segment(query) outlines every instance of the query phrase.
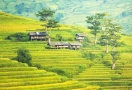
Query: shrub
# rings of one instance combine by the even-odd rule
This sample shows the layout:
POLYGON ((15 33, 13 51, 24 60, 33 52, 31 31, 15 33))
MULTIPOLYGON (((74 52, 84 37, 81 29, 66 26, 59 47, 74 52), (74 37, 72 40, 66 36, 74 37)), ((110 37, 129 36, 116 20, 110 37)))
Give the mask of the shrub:
POLYGON ((96 57, 96 55, 92 53, 89 53, 90 60, 94 60, 96 57))
POLYGON ((42 69, 42 66, 39 64, 38 64, 33 65, 39 69, 42 69))
POLYGON ((30 66, 31 66, 31 62, 32 58, 29 52, 29 50, 25 49, 27 48, 22 47, 18 49, 17 52, 17 57, 16 58, 18 62, 26 63, 30 66))
POLYGON ((85 48, 87 48, 89 44, 90 41, 89 41, 88 37, 84 37, 83 46, 85 48))
POLYGON ((91 53, 85 53, 87 52, 83 53, 83 57, 88 59, 93 60, 96 58, 96 55, 90 52, 91 53))
POLYGON ((57 41, 62 41, 63 39, 63 38, 60 34, 56 34, 56 37, 57 41))
POLYGON ((87 67, 84 65, 79 65, 78 68, 78 73, 80 73, 86 69, 87 67))
POLYGON ((19 32, 20 33, 17 33, 7 36, 6 40, 7 38, 7 40, 16 41, 23 41, 21 42, 25 41, 28 41, 29 39, 29 38, 28 34, 23 33, 19 32))
POLYGON ((89 68, 93 66, 95 64, 93 62, 89 61, 88 65, 87 63, 87 68, 89 68))
POLYGON ((109 61, 103 61, 103 65, 104 64, 107 66, 111 66, 111 62, 109 61))
POLYGON ((55 68, 51 70, 51 71, 63 76, 67 75, 66 74, 66 73, 63 69, 55 68))
POLYGON ((84 51, 83 56, 84 58, 89 59, 89 54, 85 52, 84 51))
POLYGON ((61 68, 53 68, 51 69, 47 69, 47 71, 49 71, 57 73, 58 75, 65 76, 69 78, 71 78, 75 75, 75 71, 63 69, 61 68))

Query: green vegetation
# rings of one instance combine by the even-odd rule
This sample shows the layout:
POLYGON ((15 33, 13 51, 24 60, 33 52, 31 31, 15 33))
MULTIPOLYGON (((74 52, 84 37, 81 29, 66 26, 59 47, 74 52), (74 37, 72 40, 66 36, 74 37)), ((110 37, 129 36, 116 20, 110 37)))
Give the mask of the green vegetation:
POLYGON ((120 25, 117 23, 113 23, 115 22, 111 19, 105 19, 104 24, 103 22, 104 29, 102 34, 100 38, 100 43, 99 41, 100 45, 105 46, 106 46, 106 52, 107 54, 109 50, 108 47, 110 44, 112 47, 113 51, 115 51, 115 49, 118 45, 119 47, 120 42, 119 44, 119 41, 121 37, 120 38, 121 29, 122 29, 120 25))
POLYGON ((84 52, 83 55, 83 57, 89 59, 90 60, 94 60, 96 58, 95 54, 88 52, 90 53, 84 52))
POLYGON ((48 30, 48 28, 53 28, 57 27, 58 20, 57 22, 54 18, 53 20, 54 14, 56 12, 53 11, 49 8, 43 8, 42 11, 37 11, 39 12, 35 15, 40 17, 40 21, 45 21, 44 27, 45 25, 46 33, 48 30))
POLYGON ((20 41, 24 42, 25 41, 29 41, 29 37, 28 34, 23 33, 19 32, 21 33, 16 33, 8 36, 6 39, 13 41, 20 41))
POLYGON ((31 63, 32 57, 29 52, 29 50, 25 49, 27 48, 22 47, 18 49, 17 52, 17 57, 16 58, 18 62, 27 63, 30 67, 32 64, 31 63))
POLYGON ((112 69, 116 68, 115 67, 116 60, 120 59, 120 53, 117 51, 111 51, 112 60, 113 62, 112 69))
POLYGON ((88 28, 92 30, 91 33, 94 35, 95 39, 94 44, 98 43, 97 42, 97 32, 98 34, 100 29, 101 23, 101 19, 102 21, 105 15, 105 13, 100 14, 102 13, 98 13, 93 16, 89 16, 85 17, 88 19, 86 21, 88 25, 88 28))
POLYGON ((105 45, 106 47, 106 53, 108 53, 109 49, 108 48, 109 44, 112 48, 111 53, 113 63, 112 68, 113 70, 115 68, 116 64, 116 60, 120 59, 119 56, 119 52, 114 49, 122 44, 121 43, 121 42, 118 41, 121 39, 120 33, 122 29, 122 27, 117 23, 116 23, 111 19, 107 19, 106 17, 103 24, 104 28, 103 33, 100 38, 99 40, 101 41, 99 42, 101 46, 102 44, 102 46, 105 45))
POLYGON ((60 34, 56 34, 56 37, 57 41, 62 41, 63 39, 63 38, 60 34))
MULTIPOLYGON (((124 90, 126 89, 131 90, 132 88, 132 40, 131 42, 132 36, 130 35, 121 35, 122 38, 117 41, 124 41, 124 44, 120 45, 116 49, 120 54, 120 60, 118 57, 119 54, 116 53, 106 54, 104 53, 105 51, 104 47, 99 45, 93 45, 94 38, 89 29, 76 26, 64 25, 60 25, 59 29, 54 28, 52 31, 51 37, 56 39, 61 40, 59 39, 68 41, 71 37, 75 42, 74 38, 76 33, 85 33, 87 38, 84 43, 84 47, 79 50, 59 49, 46 49, 47 42, 41 41, 36 41, 16 42, 4 39, 8 36, 18 32, 27 33, 31 31, 39 31, 43 30, 41 26, 42 22, 40 22, 19 17, 14 16, 4 13, 0 13, 1 24, 0 33, 0 70, 0 90, 14 90, 18 89, 27 90, 31 89, 34 90, 38 89, 51 90, 124 90), (19 47, 25 47, 29 51, 32 58, 32 66, 29 67, 27 63, 23 63, 10 59, 17 56, 17 53, 13 53, 21 48, 19 47), (112 60, 116 60, 116 66, 114 70, 110 70, 113 63, 112 60), (112 58, 111 54, 114 56, 112 58)), ((112 50, 114 46, 109 46, 109 49, 112 50)), ((97 34, 100 36, 102 34, 97 34)))

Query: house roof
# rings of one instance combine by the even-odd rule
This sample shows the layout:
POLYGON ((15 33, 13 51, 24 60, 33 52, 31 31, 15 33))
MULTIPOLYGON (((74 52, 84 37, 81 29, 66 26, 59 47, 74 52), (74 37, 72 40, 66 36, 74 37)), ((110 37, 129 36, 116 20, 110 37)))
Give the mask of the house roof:
POLYGON ((34 35, 43 36, 41 35, 45 36, 48 34, 45 32, 30 32, 29 34, 30 36, 34 35))
POLYGON ((69 42, 71 43, 65 42, 50 42, 49 45, 54 46, 58 45, 60 46, 64 45, 63 46, 75 45, 73 46, 81 46, 83 45, 79 42, 69 42))
POLYGON ((70 45, 75 46, 81 46, 83 45, 79 42, 70 42, 70 45))
POLYGON ((83 36, 84 38, 85 34, 81 33, 77 33, 76 36, 83 36))
POLYGON ((67 42, 50 42, 49 45, 54 46, 58 45, 60 46, 64 45, 62 46, 68 46, 70 44, 67 42))
POLYGON ((76 37, 76 39, 81 40, 85 39, 83 38, 85 37, 76 37))

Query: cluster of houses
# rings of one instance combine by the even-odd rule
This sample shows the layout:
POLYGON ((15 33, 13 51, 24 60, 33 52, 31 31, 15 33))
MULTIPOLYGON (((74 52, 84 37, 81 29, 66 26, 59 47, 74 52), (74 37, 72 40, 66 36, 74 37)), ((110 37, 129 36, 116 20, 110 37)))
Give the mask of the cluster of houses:
POLYGON ((64 48, 73 49, 77 49, 81 48, 82 44, 80 43, 83 42, 85 35, 82 33, 80 33, 76 34, 76 40, 78 41, 74 42, 54 42, 50 41, 48 37, 47 38, 48 34, 45 32, 31 32, 27 35, 29 35, 31 41, 34 40, 41 40, 48 41, 48 45, 52 48, 57 48, 55 49, 64 48))

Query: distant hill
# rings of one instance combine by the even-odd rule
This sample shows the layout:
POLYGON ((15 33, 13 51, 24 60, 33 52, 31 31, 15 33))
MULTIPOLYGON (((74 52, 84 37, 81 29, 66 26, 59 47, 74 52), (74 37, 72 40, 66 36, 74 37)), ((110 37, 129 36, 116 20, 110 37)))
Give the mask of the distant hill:
POLYGON ((85 26, 87 25, 85 21, 86 20, 86 16, 95 14, 96 13, 101 12, 99 13, 105 12, 109 13, 111 15, 117 20, 121 23, 120 24, 124 27, 124 29, 123 33, 131 33, 132 23, 132 0, 23 0, 25 1, 17 0, 0 0, 0 10, 6 12, 23 16, 36 19, 38 18, 35 15, 35 13, 45 7, 49 7, 56 12, 54 17, 62 23, 67 24, 72 24, 76 25, 85 26))

